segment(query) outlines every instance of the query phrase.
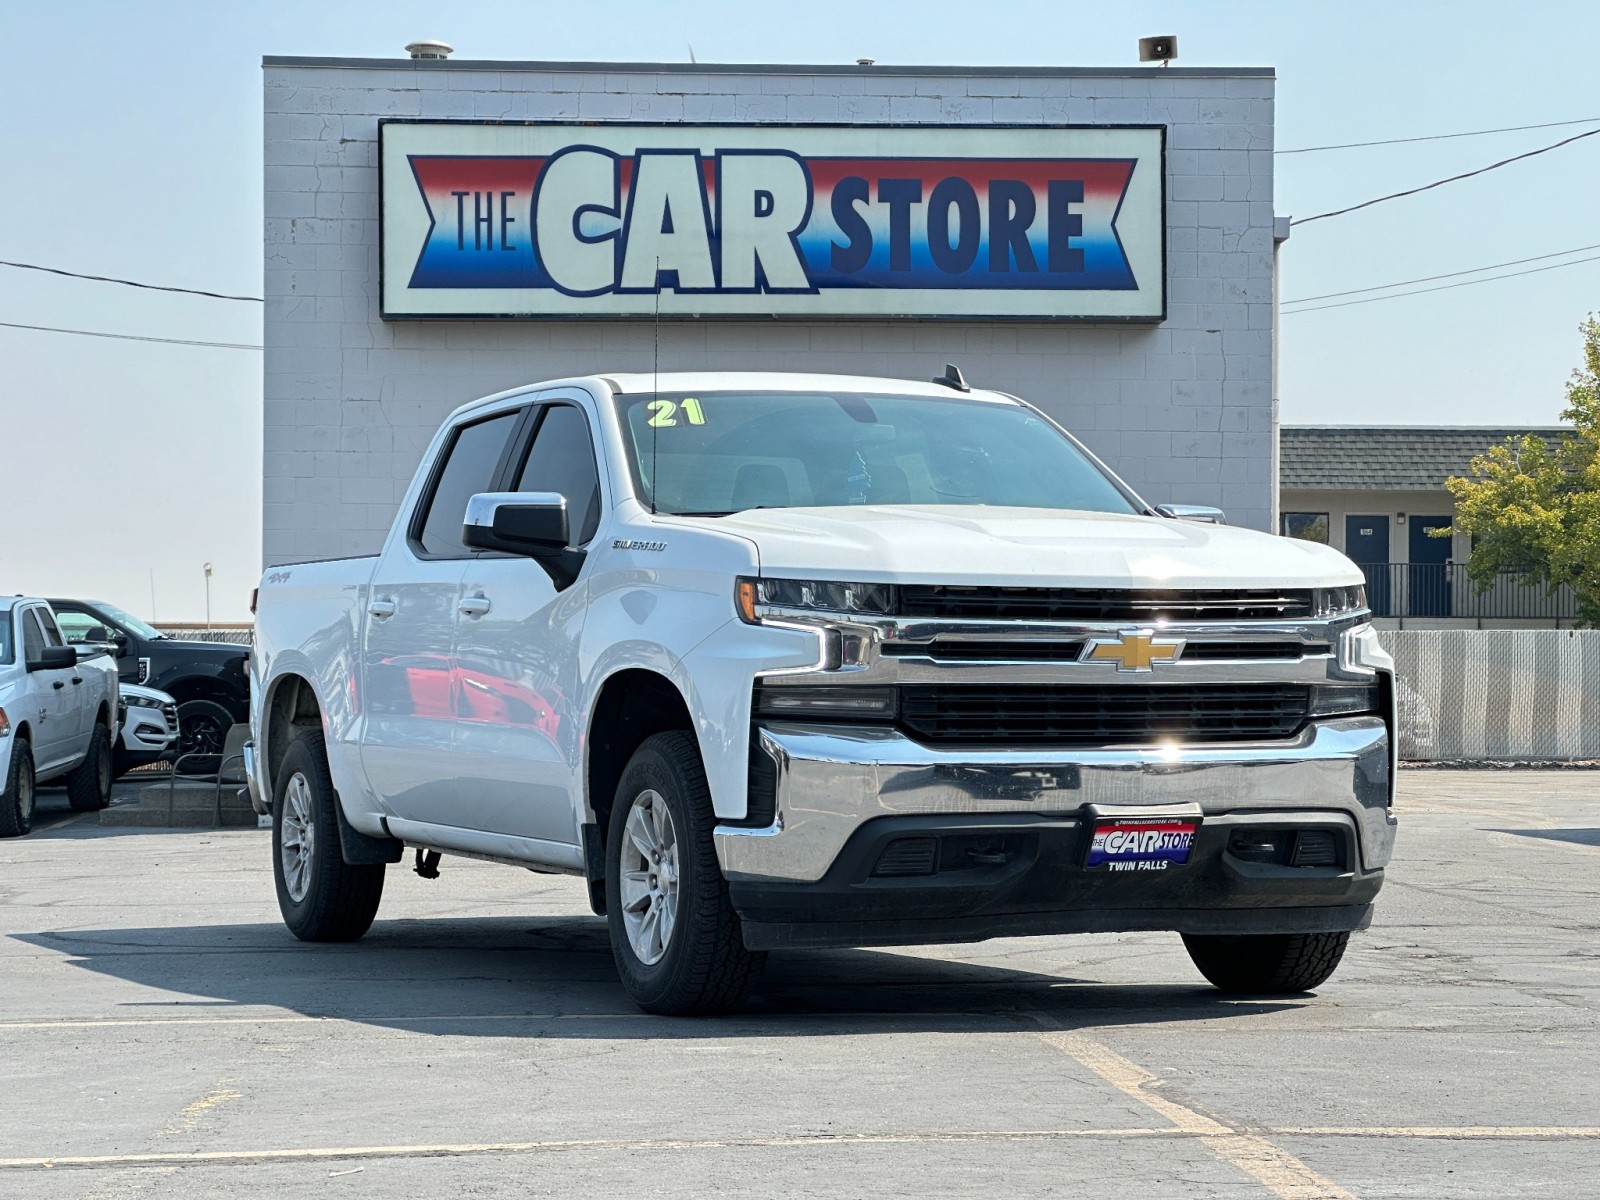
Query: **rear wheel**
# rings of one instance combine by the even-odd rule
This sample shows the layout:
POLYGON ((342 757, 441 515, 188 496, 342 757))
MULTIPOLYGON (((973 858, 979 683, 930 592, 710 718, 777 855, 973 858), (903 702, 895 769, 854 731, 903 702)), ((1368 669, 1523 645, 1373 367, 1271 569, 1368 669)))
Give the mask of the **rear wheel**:
POLYGON ((344 862, 334 806, 338 803, 325 756, 323 735, 317 731, 304 733, 289 746, 277 774, 273 806, 274 873, 280 910, 287 927, 299 939, 309 941, 351 941, 359 938, 371 927, 381 901, 385 865, 352 865, 344 862))
POLYGON ((113 775, 110 731, 103 724, 97 724, 91 737, 88 754, 82 763, 65 777, 65 781, 70 807, 77 812, 100 811, 109 805, 113 775))
POLYGON ((1226 992, 1253 994, 1286 994, 1313 990, 1327 981, 1338 967, 1350 937, 1348 932, 1269 935, 1184 935, 1184 943, 1195 965, 1211 984, 1226 992))
POLYGON ((0 839, 25 835, 31 830, 36 798, 36 782, 30 744, 19 737, 13 745, 4 790, 0 792, 0 839))
POLYGON ((613 805, 606 845, 606 904, 611 943, 620 977, 629 996, 644 1010, 667 1015, 697 1015, 728 1011, 740 1004, 766 956, 746 950, 711 838, 714 821, 705 774, 694 738, 685 732, 656 734, 641 745, 622 775, 613 805))

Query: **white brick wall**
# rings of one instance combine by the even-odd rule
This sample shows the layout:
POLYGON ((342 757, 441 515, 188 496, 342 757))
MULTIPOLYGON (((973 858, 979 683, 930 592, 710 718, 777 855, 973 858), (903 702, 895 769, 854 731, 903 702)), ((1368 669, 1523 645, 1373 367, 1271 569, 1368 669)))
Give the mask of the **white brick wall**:
POLYGON ((1158 123, 1168 125, 1168 320, 1156 326, 883 322, 669 323, 662 326, 662 369, 815 369, 924 379, 955 361, 973 381, 1023 395, 1077 433, 1149 500, 1222 505, 1234 523, 1267 528, 1271 506, 1271 372, 1273 80, 1261 75, 1168 70, 994 74, 768 71, 704 73, 635 68, 500 64, 487 70, 391 62, 320 64, 271 60, 265 67, 265 441, 263 543, 265 564, 375 551, 429 438, 449 410, 475 397, 549 377, 651 368, 654 334, 646 324, 601 322, 382 322, 378 315, 377 129, 379 117, 692 121, 1007 123, 1158 123))

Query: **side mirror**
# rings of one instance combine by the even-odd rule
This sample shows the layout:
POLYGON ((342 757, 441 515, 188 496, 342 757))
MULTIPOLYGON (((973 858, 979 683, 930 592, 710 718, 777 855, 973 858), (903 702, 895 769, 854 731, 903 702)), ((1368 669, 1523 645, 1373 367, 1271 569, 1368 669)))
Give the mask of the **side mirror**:
POLYGON ((1227 525, 1224 511, 1219 508, 1207 506, 1179 504, 1164 504, 1156 506, 1156 512, 1162 516, 1172 519, 1219 525, 1227 525))
POLYGON ((469 499, 463 527, 463 541, 468 547, 530 557, 540 562, 560 590, 575 580, 585 554, 570 546, 570 531, 565 497, 555 493, 481 493, 469 499))
POLYGON ((26 668, 28 672, 47 670, 58 670, 74 668, 78 662, 78 653, 74 646, 43 646, 38 658, 27 663, 26 668))

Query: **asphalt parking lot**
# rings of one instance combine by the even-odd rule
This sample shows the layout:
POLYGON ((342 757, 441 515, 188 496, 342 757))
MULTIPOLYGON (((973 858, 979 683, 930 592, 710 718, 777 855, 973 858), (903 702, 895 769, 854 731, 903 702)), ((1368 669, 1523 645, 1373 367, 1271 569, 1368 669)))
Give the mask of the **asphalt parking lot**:
POLYGON ((33 836, 0 844, 0 1024, 7 1084, 0 1096, 0 1197, 532 1196, 1087 1195, 1185 1197, 1590 1197, 1600 1182, 1600 772, 1410 771, 1402 776, 1401 841, 1375 920, 1319 995, 1267 1001, 1227 1000, 1205 987, 1172 935, 1041 938, 922 950, 811 952, 776 956, 748 1014, 702 1021, 644 1017, 615 984, 602 921, 587 914, 580 882, 449 858, 436 882, 392 867, 383 909, 368 939, 349 947, 296 944, 276 916, 265 831, 103 829, 47 791, 33 836))

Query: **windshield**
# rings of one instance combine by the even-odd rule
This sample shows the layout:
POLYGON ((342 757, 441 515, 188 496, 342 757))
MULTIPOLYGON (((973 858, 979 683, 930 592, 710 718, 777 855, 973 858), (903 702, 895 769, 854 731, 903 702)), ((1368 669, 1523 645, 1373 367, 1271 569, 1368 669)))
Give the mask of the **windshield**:
POLYGON ((719 392, 617 396, 639 499, 664 514, 720 516, 756 508, 819 507, 873 504, 1021 506, 1123 513, 1140 512, 1135 502, 1060 431, 1022 405, 970 398, 849 394, 719 392))
POLYGON ((18 619, 18 610, 13 610, 6 612, 0 612, 0 664, 9 664, 12 660, 12 648, 13 644, 12 633, 14 620, 18 619))
POLYGON ((142 639, 164 639, 168 636, 148 624, 115 606, 107 603, 96 601, 95 607, 127 631, 142 639))

